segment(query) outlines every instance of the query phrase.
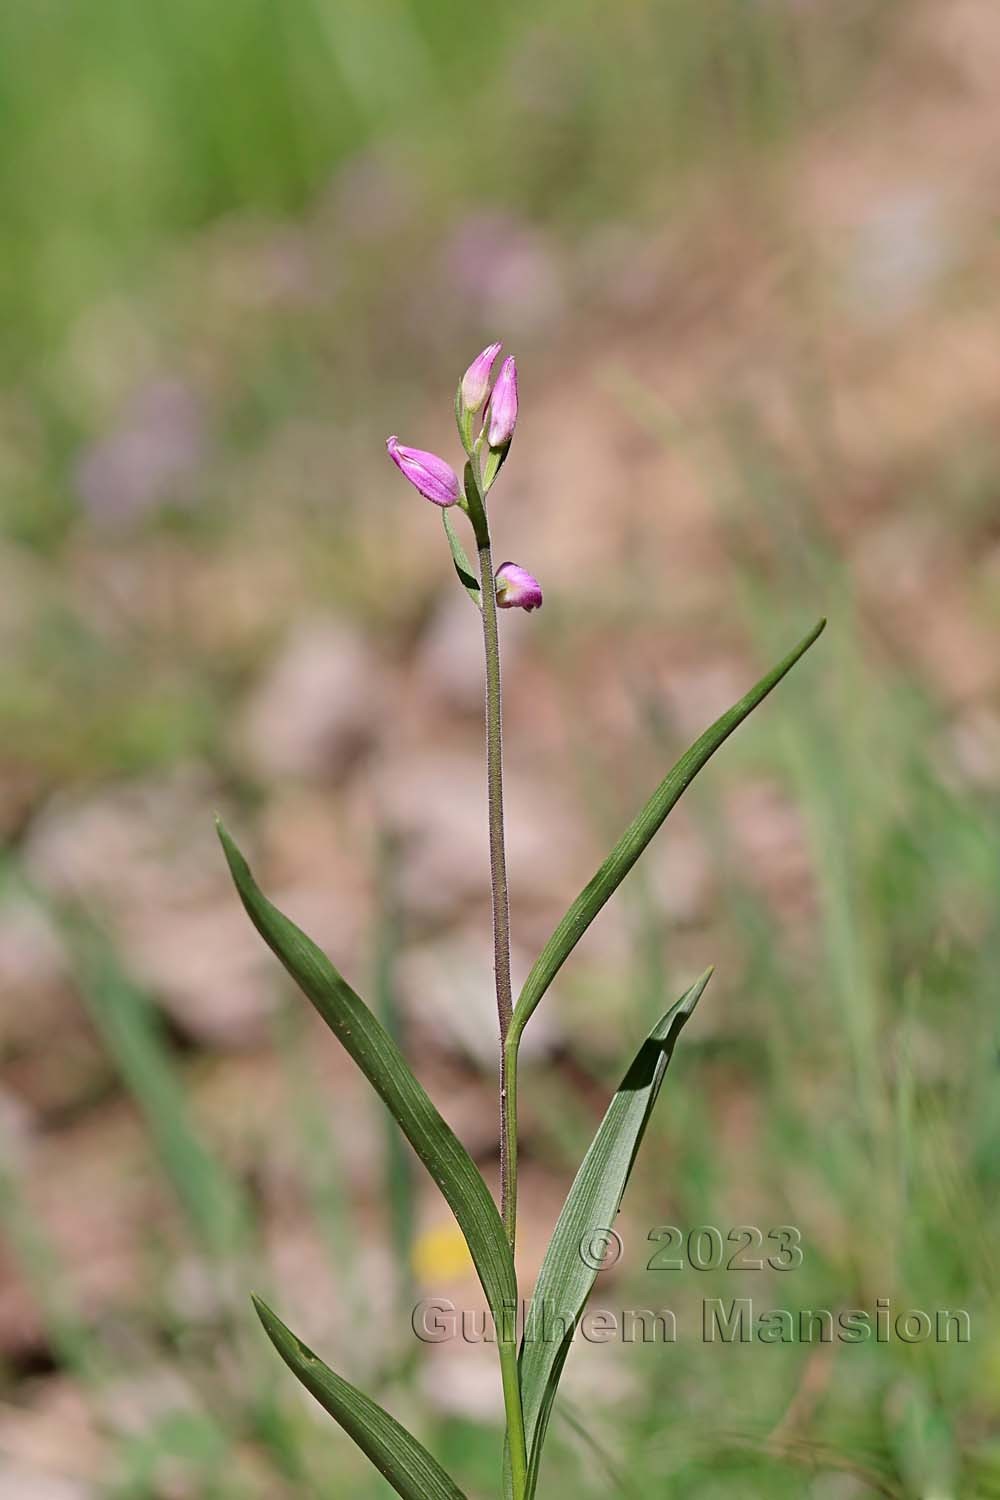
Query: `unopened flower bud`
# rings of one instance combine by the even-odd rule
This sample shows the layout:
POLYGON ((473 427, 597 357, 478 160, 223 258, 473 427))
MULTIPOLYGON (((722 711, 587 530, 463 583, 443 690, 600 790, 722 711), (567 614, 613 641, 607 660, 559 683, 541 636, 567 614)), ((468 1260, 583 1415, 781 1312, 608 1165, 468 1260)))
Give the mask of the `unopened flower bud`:
POLYGON ((461 487, 458 476, 448 463, 433 453, 401 445, 396 436, 391 436, 386 443, 387 452, 404 476, 423 496, 439 506, 451 506, 460 499, 461 487))
POLYGON ((480 353, 470 365, 461 381, 461 402, 465 412, 471 415, 479 411, 485 401, 489 391, 493 366, 502 347, 500 341, 491 344, 480 353))
POLYGON ((497 606, 501 608, 522 608, 529 612, 542 606, 543 600, 542 590, 537 580, 526 570, 515 563, 507 561, 497 569, 495 577, 497 606))
POLYGON ((514 358, 510 355, 504 361, 490 397, 488 439, 489 446, 494 449, 502 448, 509 444, 514 432, 518 410, 517 370, 514 358))

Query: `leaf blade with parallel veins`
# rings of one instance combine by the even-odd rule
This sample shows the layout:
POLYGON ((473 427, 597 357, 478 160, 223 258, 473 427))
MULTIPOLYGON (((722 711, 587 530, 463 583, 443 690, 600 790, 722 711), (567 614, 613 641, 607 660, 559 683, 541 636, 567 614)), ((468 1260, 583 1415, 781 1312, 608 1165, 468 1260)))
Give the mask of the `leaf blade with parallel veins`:
POLYGON ((354 1441, 404 1500, 467 1500, 464 1495, 440 1464, 403 1426, 372 1399, 338 1375, 301 1342, 259 1297, 252 1297, 257 1314, 274 1347, 294 1375, 354 1441))
POLYGON ((600 1269, 584 1257, 584 1247, 598 1232, 612 1229, 638 1151, 681 1029, 690 1017, 713 972, 709 968, 652 1028, 626 1073, 583 1160, 560 1215, 537 1279, 520 1359, 522 1398, 529 1466, 529 1494, 533 1493, 547 1424, 574 1330, 600 1269), (545 1337, 548 1327, 565 1327, 567 1335, 558 1343, 545 1337))
POLYGON ((243 856, 220 821, 217 828, 237 891, 254 926, 379 1094, 445 1196, 461 1228, 498 1327, 505 1326, 517 1296, 513 1260, 497 1208, 476 1165, 413 1074, 394 1040, 317 945, 261 893, 243 856))

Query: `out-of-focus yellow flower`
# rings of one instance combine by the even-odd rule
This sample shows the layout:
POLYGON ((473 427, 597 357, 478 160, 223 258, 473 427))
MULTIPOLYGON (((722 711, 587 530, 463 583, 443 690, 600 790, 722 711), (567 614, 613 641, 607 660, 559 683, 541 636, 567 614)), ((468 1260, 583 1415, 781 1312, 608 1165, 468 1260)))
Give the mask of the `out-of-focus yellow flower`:
POLYGON ((462 1276, 474 1270, 473 1263, 464 1239, 457 1224, 445 1224, 430 1228, 416 1237, 412 1249, 412 1266, 415 1276, 422 1282, 428 1283, 462 1276))

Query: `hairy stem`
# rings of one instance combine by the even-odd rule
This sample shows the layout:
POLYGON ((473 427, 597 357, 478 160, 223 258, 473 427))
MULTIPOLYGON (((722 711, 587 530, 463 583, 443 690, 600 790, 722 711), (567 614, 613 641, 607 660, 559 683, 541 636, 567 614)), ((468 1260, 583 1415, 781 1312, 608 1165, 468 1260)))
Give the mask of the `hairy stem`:
POLYGON ((514 1177, 516 1166, 516 1110, 511 1107, 514 1101, 516 1056, 512 1057, 506 1044, 512 1016, 509 907, 505 849, 503 793, 501 681, 499 638, 491 549, 488 534, 479 538, 479 557, 486 672, 486 725, 490 858, 496 992, 501 1044, 500 1099, 501 1215, 510 1245, 514 1249, 516 1222, 516 1195, 514 1177))

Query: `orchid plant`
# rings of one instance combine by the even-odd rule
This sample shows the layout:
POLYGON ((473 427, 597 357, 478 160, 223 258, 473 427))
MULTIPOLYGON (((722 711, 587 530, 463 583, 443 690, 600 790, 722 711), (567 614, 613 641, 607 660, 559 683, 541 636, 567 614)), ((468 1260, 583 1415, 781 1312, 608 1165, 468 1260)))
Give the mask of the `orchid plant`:
MULTIPOLYGON (((233 839, 220 824, 220 837, 239 896, 258 931, 381 1097, 445 1197, 463 1234, 494 1320, 507 1435, 499 1477, 508 1500, 532 1500, 537 1490, 543 1444, 563 1365, 599 1268, 580 1249, 614 1220, 678 1036, 708 983, 709 968, 655 1024, 633 1058, 573 1182, 542 1264, 519 1345, 517 1327, 519 1291, 515 1260, 518 1168, 517 1095, 518 1050, 525 1026, 575 946, 639 858, 687 786, 731 733, 755 709, 821 634, 822 620, 736 704, 713 723, 670 770, 566 912, 535 961, 515 1002, 511 984, 509 907, 505 849, 498 609, 541 607, 543 592, 531 572, 509 560, 494 570, 489 509, 495 483, 508 457, 519 414, 516 361, 508 356, 493 379, 501 344, 493 343, 473 360, 458 385, 454 410, 465 459, 462 477, 439 455, 387 439, 389 458, 421 495, 439 507, 457 577, 481 616, 485 658, 486 771, 499 1058, 500 1203, 496 1204, 478 1168, 417 1080, 394 1040, 321 950, 262 894, 233 839), (477 578, 451 516, 465 513, 478 556, 477 578), (537 1337, 538 1312, 556 1337, 537 1337)), ((464 1500, 457 1483, 421 1444, 378 1404, 337 1374, 297 1338, 261 1300, 254 1300, 262 1324, 284 1362, 406 1500, 464 1500)))

